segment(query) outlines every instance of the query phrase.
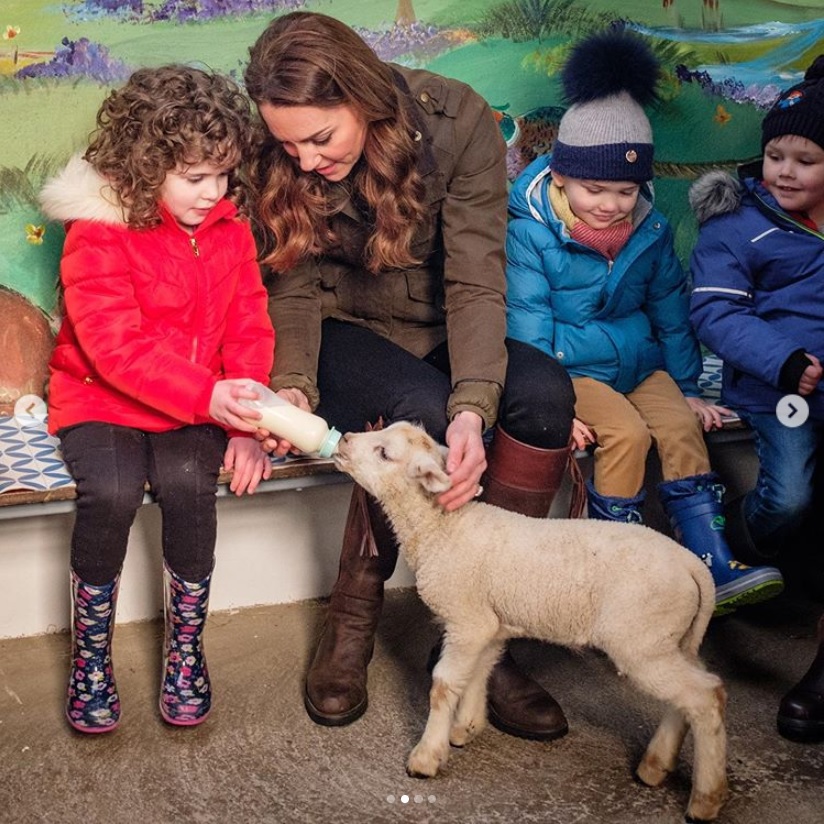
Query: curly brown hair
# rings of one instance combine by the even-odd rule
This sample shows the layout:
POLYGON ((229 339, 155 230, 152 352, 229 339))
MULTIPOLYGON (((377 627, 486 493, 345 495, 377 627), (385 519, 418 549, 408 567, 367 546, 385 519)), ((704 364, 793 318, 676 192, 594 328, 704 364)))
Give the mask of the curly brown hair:
POLYGON ((123 207, 128 224, 134 228, 146 228, 159 224, 160 218, 158 208, 159 191, 168 172, 207 161, 231 170, 227 195, 242 207, 244 202, 244 190, 234 169, 251 149, 253 132, 250 103, 238 86, 227 77, 184 65, 171 64, 156 68, 143 68, 134 72, 124 86, 112 91, 97 113, 97 126, 84 158, 108 181, 123 207))
MULTIPOLYGON (((352 196, 366 206, 372 229, 365 250, 365 266, 370 272, 409 267, 419 263, 410 250, 414 233, 425 214, 424 187, 416 165, 420 146, 413 114, 389 64, 384 63, 352 29, 332 17, 313 12, 294 12, 273 20, 250 49, 250 61, 244 75, 247 92, 257 105, 331 107, 348 106, 368 124, 362 160, 351 172, 352 196)), ((263 260, 277 271, 285 271, 308 256, 322 254, 335 240, 329 219, 335 213, 328 198, 330 184, 318 175, 305 173, 259 122, 256 146, 249 165, 249 176, 254 195, 255 218, 267 232, 263 260)))

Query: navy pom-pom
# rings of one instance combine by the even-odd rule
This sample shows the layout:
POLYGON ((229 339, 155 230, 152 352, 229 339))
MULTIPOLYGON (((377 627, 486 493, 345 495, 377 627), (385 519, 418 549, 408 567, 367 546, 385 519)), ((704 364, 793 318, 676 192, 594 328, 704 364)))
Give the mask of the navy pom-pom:
POLYGON ((660 64, 649 46, 641 38, 626 31, 610 31, 588 37, 574 46, 560 76, 566 100, 571 104, 588 102, 626 91, 642 106, 652 103, 656 97, 656 87, 660 70, 660 64))

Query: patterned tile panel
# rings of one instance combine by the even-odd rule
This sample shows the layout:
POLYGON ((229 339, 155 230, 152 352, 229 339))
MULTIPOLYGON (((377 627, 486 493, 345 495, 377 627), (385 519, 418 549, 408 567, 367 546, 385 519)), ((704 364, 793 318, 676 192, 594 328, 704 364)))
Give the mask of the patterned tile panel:
POLYGON ((45 423, 28 419, 26 425, 21 425, 19 418, 2 416, 0 420, 0 492, 15 490, 43 491, 73 485, 73 480, 60 456, 58 439, 48 434, 45 423))

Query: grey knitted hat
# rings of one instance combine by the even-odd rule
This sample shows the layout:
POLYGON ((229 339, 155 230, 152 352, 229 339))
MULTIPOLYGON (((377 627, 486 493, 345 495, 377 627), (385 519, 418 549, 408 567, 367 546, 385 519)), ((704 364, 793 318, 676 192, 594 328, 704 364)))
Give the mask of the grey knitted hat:
POLYGON ((561 119, 551 161, 551 169, 567 176, 580 179, 644 182, 653 178, 653 142, 651 126, 642 106, 654 100, 659 64, 647 45, 637 37, 621 30, 589 37, 575 46, 563 70, 562 81, 566 97, 572 104, 561 119))

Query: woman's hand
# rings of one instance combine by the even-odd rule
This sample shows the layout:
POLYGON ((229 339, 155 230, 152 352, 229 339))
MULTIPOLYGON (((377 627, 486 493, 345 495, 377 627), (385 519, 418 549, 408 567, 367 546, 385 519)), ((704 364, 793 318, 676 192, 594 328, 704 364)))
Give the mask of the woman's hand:
POLYGON ((735 413, 728 408, 719 405, 707 403, 703 398, 689 396, 684 398, 690 408, 700 420, 704 431, 708 432, 723 427, 723 416, 731 416, 735 413))
MULTIPOLYGON (((279 438, 274 434, 265 429, 258 428, 255 433, 255 438, 261 442, 261 446, 264 451, 281 457, 290 452, 301 454, 300 450, 294 447, 289 441, 279 438)), ((276 394, 291 404, 308 412, 312 411, 306 395, 301 390, 294 388, 285 388, 280 390, 276 394)))
POLYGON ((446 511, 454 511, 481 493, 480 480, 487 466, 484 444, 482 439, 483 421, 478 414, 468 411, 462 411, 455 416, 446 431, 446 442, 449 448, 446 465, 446 470, 450 477, 453 486, 438 497, 438 502, 446 511))
POLYGON ((253 494, 261 480, 271 478, 272 470, 271 461, 259 442, 253 438, 237 436, 230 439, 223 460, 224 469, 233 471, 229 489, 235 494, 239 496, 246 492, 253 494))
POLYGON ((209 417, 231 429, 252 433, 256 431, 254 421, 261 417, 259 412, 242 405, 237 401, 244 398, 251 400, 257 399, 258 395, 254 390, 249 388, 250 379, 226 379, 215 382, 210 401, 209 417))

